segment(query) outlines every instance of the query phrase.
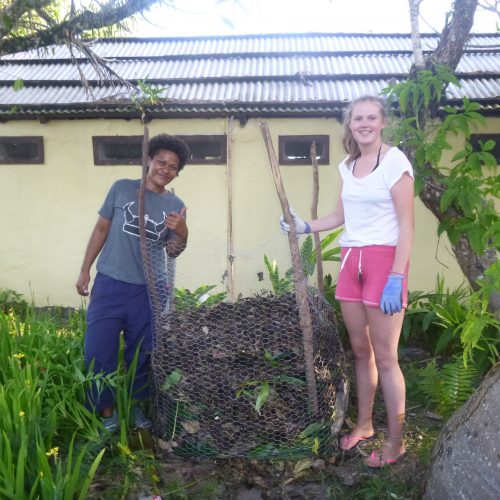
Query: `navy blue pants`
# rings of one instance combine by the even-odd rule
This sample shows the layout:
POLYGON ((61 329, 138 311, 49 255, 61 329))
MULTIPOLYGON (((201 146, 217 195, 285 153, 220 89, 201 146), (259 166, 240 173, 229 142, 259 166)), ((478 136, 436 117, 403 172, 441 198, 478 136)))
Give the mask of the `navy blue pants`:
MULTIPOLYGON (((85 363, 87 367, 94 361, 93 372, 108 374, 116 371, 118 363, 120 340, 120 335, 123 331, 124 347, 124 358, 127 368, 132 363, 137 347, 140 345, 132 394, 133 399, 143 400, 149 397, 150 356, 152 343, 151 312, 150 303, 146 286, 126 283, 109 277, 101 273, 97 273, 91 293, 90 301, 87 313, 87 324, 84 341, 84 353, 85 363)), ((97 411, 114 406, 114 396, 111 388, 106 388, 99 394, 94 386, 89 395, 91 405, 95 407, 97 411)))

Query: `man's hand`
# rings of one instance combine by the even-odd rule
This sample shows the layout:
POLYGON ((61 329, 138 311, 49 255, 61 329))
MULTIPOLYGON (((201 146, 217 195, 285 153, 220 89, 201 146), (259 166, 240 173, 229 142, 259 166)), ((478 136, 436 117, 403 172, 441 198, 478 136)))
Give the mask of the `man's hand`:
POLYGON ((84 296, 88 296, 89 294, 89 290, 88 292, 90 280, 90 273, 82 271, 79 276, 76 285, 77 291, 79 295, 84 296))
POLYGON ((187 240, 188 234, 188 230, 185 218, 186 212, 186 207, 183 207, 180 213, 174 212, 170 212, 167 216, 165 220, 165 224, 168 229, 174 231, 177 236, 183 240, 187 240))
POLYGON ((183 207, 179 213, 174 212, 170 212, 165 219, 165 224, 167 228, 175 233, 176 237, 166 242, 166 249, 167 253, 170 257, 175 258, 183 252, 186 247, 188 235, 188 229, 185 218, 186 212, 186 207, 183 207))
MULTIPOLYGON (((292 216, 296 231, 297 234, 310 234, 310 225, 305 221, 300 218, 295 212, 291 206, 289 209, 292 216)), ((280 227, 283 233, 288 233, 290 230, 290 225, 284 221, 283 214, 280 218, 280 227)))
POLYGON ((380 303, 380 309, 386 314, 393 314, 402 310, 402 290, 403 276, 394 274, 389 276, 383 291, 380 303))

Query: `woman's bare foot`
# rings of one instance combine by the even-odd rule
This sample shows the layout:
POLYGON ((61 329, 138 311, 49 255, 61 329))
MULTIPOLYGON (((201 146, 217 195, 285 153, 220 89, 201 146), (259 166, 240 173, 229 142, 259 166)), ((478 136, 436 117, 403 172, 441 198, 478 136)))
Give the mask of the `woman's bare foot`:
POLYGON ((340 442, 340 448, 344 451, 348 451, 354 448, 362 442, 370 440, 374 438, 375 436, 374 430, 372 426, 365 427, 359 426, 355 426, 352 431, 348 434, 341 437, 340 442))
POLYGON ((365 460, 365 464, 370 467, 376 468, 380 468, 397 462, 405 455, 406 451, 405 445, 402 437, 387 437, 379 451, 375 451, 365 460))

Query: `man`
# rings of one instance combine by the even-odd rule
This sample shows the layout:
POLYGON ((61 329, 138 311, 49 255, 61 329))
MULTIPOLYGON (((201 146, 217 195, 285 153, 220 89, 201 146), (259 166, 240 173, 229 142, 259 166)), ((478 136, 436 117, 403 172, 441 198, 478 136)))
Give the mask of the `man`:
MULTIPOLYGON (((79 294, 86 297, 89 293, 90 269, 97 257, 97 273, 92 290, 87 315, 87 326, 84 343, 84 354, 86 366, 93 366, 93 372, 107 374, 116 371, 118 363, 120 335, 123 331, 124 349, 124 360, 129 368, 138 349, 138 355, 132 395, 133 399, 142 402, 149 397, 148 383, 152 340, 151 309, 140 246, 139 229, 139 196, 140 180, 123 179, 115 182, 109 191, 99 212, 99 216, 87 246, 76 287, 79 294)), ((186 208, 182 200, 165 188, 180 172, 189 158, 189 151, 185 143, 174 137, 162 134, 151 139, 148 145, 148 169, 145 185, 145 218, 147 246, 155 260, 165 259, 165 250, 169 258, 175 258, 183 251, 187 243, 188 231, 185 219, 186 208)), ((118 419, 114 409, 114 394, 109 387, 99 392, 95 387, 89 396, 90 400, 103 419, 104 427, 111 432, 118 428, 118 419)), ((152 422, 146 417, 143 406, 139 404, 134 407, 135 426, 139 428, 150 427, 152 422)))

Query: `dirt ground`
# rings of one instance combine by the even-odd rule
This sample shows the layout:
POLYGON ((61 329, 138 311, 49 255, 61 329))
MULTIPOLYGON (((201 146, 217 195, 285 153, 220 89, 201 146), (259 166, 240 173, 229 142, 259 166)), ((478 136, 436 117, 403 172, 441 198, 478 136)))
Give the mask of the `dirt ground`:
MULTIPOLYGON (((101 500, 121 498, 140 500, 174 499, 179 500, 279 500, 369 499, 420 499, 424 490, 429 456, 443 422, 420 406, 408 402, 407 425, 405 437, 407 452, 402 460, 381 470, 371 469, 363 464, 363 458, 382 445, 385 431, 385 413, 381 399, 377 398, 374 417, 378 439, 366 443, 348 452, 337 450, 328 456, 311 457, 293 461, 264 461, 244 459, 191 459, 160 451, 149 433, 133 436, 130 443, 132 450, 139 457, 133 469, 125 473, 122 466, 108 467, 94 482, 89 497, 101 500), (141 453, 150 457, 141 461, 141 453)), ((347 432, 352 421, 348 417, 343 430, 347 432)))
POLYGON ((439 422, 427 417, 423 414, 410 413, 406 440, 408 449, 404 458, 396 464, 381 470, 370 469, 363 464, 363 458, 379 447, 383 439, 383 432, 379 433, 377 439, 348 452, 339 451, 327 457, 307 458, 296 461, 258 461, 237 459, 223 460, 193 460, 170 457, 160 461, 159 469, 162 485, 191 485, 185 490, 168 492, 161 498, 208 498, 216 500, 258 500, 299 499, 318 500, 338 498, 396 498, 415 499, 421 497, 425 481, 427 455, 440 426, 439 422), (182 491, 184 496, 178 496, 182 491))

